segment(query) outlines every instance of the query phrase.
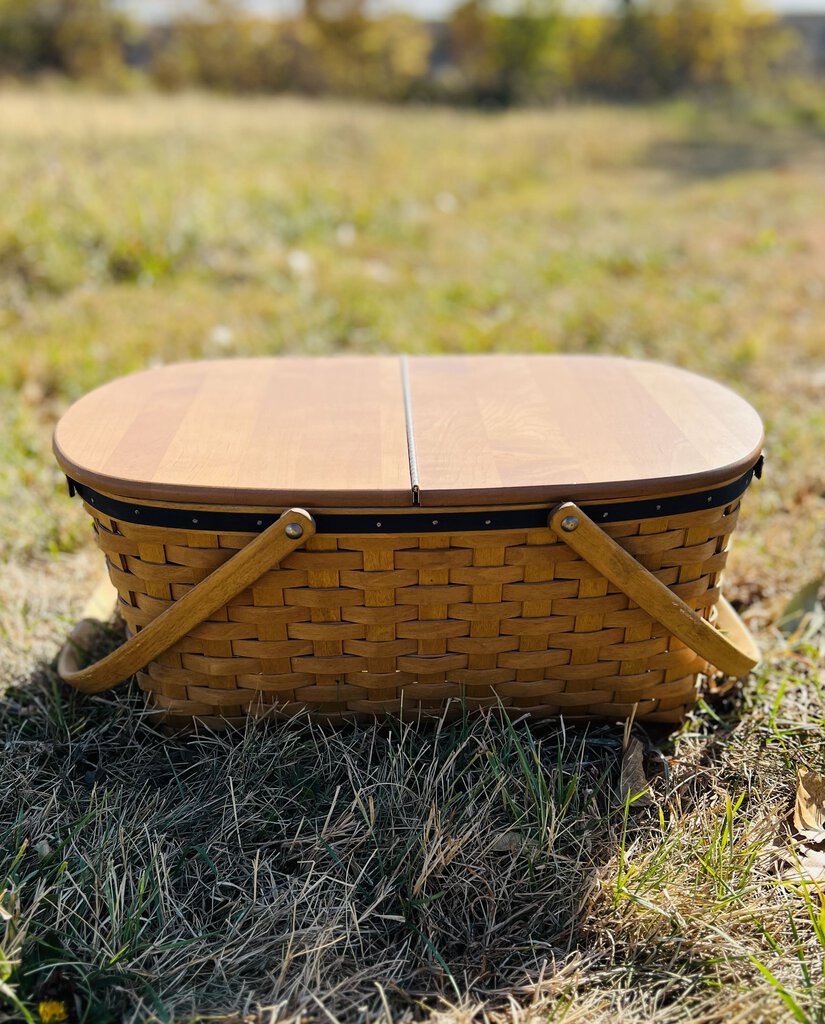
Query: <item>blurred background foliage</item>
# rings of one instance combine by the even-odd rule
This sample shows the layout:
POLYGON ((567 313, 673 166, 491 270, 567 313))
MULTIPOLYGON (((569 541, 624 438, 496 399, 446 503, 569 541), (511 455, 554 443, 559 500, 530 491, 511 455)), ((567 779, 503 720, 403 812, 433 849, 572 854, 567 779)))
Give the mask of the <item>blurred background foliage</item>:
POLYGON ((369 14, 366 0, 304 0, 299 14, 275 20, 251 13, 240 0, 204 0, 159 22, 145 23, 131 17, 113 0, 0 0, 0 75, 15 77, 58 75, 111 88, 133 88, 149 82, 166 91, 202 87, 231 92, 333 94, 391 101, 426 100, 501 107, 587 96, 653 100, 687 91, 742 91, 797 77, 803 63, 801 40, 785 23, 748 0, 619 0, 600 13, 580 14, 560 0, 513 0, 505 6, 485 0, 464 0, 440 21, 424 21, 403 13, 369 14))

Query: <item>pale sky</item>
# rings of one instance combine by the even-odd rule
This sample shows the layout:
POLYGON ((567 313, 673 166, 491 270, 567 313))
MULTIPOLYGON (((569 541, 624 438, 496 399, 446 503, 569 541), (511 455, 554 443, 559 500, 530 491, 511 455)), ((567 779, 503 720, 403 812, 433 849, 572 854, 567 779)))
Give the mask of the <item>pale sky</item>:
MULTIPOLYGON (((425 17, 438 18, 458 4, 459 0, 372 0, 370 5, 376 9, 402 9, 425 17)), ((119 0, 120 5, 135 15, 151 21, 161 20, 177 11, 193 5, 187 0, 119 0)), ((761 6, 785 13, 825 13, 825 0, 762 0, 754 6, 761 6)), ((262 13, 281 14, 298 9, 301 5, 297 0, 248 0, 248 6, 262 13)), ((567 0, 566 7, 571 10, 603 7, 608 5, 608 0, 567 0)))

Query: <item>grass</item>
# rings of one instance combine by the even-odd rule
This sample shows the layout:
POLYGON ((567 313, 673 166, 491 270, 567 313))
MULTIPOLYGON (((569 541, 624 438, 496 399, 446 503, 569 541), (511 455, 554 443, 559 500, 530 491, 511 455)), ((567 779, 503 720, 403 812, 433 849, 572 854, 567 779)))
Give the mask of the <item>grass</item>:
POLYGON ((576 108, 498 115, 192 96, 171 99, 5 91, 0 98, 0 637, 2 769, 0 773, 0 980, 9 1020, 47 1018, 49 1001, 68 1003, 80 1021, 404 1020, 519 1022, 819 1021, 825 1013, 825 904, 821 890, 782 882, 773 851, 792 803, 796 765, 825 768, 825 636, 809 627, 787 641, 773 625, 788 596, 822 572, 825 410, 825 210, 820 202, 825 143, 813 133, 684 105, 656 109, 576 108), (58 685, 52 661, 99 568, 83 512, 67 498, 48 448, 54 421, 69 402, 105 379, 157 361, 279 352, 490 351, 608 351, 675 362, 733 385, 762 411, 770 437, 766 477, 747 496, 725 584, 768 651, 761 671, 723 700, 707 704, 677 733, 638 729, 655 800, 624 804, 619 791, 623 730, 614 724, 512 726, 494 715, 418 730, 390 722, 329 732, 305 723, 258 726, 242 733, 171 740, 153 730, 136 689, 85 698, 58 685))

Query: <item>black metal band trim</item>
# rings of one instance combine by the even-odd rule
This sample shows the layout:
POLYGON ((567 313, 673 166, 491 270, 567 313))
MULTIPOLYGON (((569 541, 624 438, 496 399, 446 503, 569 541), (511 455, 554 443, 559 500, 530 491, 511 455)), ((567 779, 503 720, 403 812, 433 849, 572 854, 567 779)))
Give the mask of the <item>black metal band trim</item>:
MULTIPOLYGON (((549 513, 559 502, 545 508, 494 508, 478 511, 427 511, 417 508, 408 512, 330 512, 312 513, 319 534, 414 534, 533 529, 546 526, 549 513)), ((228 512, 141 505, 110 498, 68 478, 70 494, 76 493, 95 509, 112 518, 157 527, 195 531, 260 533, 279 518, 279 513, 228 512)), ((580 502, 581 509, 597 523, 618 522, 678 515, 730 504, 742 495, 755 475, 761 476, 762 457, 740 479, 722 487, 684 495, 604 504, 580 502)))

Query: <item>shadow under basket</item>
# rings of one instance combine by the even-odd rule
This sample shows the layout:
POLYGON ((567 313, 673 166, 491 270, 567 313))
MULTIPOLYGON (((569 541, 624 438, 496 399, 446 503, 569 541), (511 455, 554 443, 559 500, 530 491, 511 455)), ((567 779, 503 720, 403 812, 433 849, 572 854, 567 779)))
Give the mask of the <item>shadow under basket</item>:
POLYGON ((112 381, 81 398, 60 419, 54 437, 55 456, 89 512, 130 636, 120 648, 95 665, 84 665, 70 644, 58 663, 64 680, 95 693, 135 674, 154 707, 176 728, 200 720, 214 728, 254 716, 307 714, 326 719, 437 715, 502 705, 511 715, 628 718, 678 723, 697 699, 699 677, 717 670, 734 677, 746 674, 759 657, 751 637, 721 595, 721 579, 742 496, 760 466, 764 431, 756 411, 723 385, 674 367, 613 356, 508 356, 232 359, 163 366, 112 381))
POLYGON ((247 716, 308 714, 325 719, 436 715, 476 708, 500 705, 511 715, 622 718, 678 723, 696 702, 700 677, 718 669, 732 676, 745 675, 759 657, 748 631, 721 596, 720 581, 749 474, 714 491, 580 507, 569 502, 547 508, 329 512, 249 510, 234 515, 222 508, 141 506, 78 485, 119 596, 118 608, 132 636, 120 649, 92 667, 79 668, 75 648, 65 648, 60 674, 79 688, 97 692, 133 674, 169 726, 189 726, 196 718, 213 728, 242 723, 247 716), (251 515, 265 528, 256 534, 242 530, 251 515), (191 523, 188 530, 165 525, 177 518, 191 523), (450 529, 469 523, 482 529, 450 529))

